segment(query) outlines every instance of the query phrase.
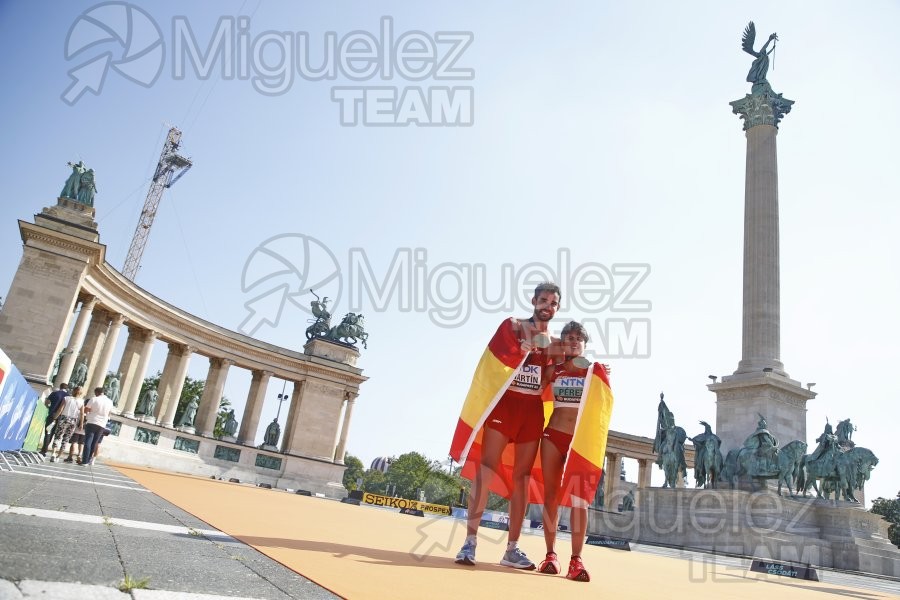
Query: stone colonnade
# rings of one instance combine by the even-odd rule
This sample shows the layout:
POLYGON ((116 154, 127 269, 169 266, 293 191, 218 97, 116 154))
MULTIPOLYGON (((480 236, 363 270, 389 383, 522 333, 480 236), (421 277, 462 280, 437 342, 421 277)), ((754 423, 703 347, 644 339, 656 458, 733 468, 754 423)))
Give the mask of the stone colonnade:
MULTIPOLYGON (((137 419, 176 429, 175 416, 191 358, 197 354, 209 359, 209 368, 194 424, 195 433, 212 438, 220 401, 231 366, 242 366, 235 359, 208 355, 208 350, 201 351, 195 346, 170 339, 163 333, 145 328, 125 315, 103 305, 95 295, 82 291, 78 299, 78 315, 68 339, 54 384, 72 381, 80 363, 87 363, 87 371, 73 383, 83 385, 85 397, 93 396, 93 388, 103 386, 121 330, 127 328, 127 338, 120 362, 114 372, 120 374, 120 392, 114 411, 124 417, 137 419), (136 414, 136 409, 141 406, 140 394, 156 339, 167 342, 167 355, 157 390, 158 398, 155 407, 144 414, 136 414)), ((366 378, 358 376, 351 382, 335 381, 328 367, 317 369, 304 364, 306 375, 299 377, 281 376, 294 385, 280 450, 284 453, 328 460, 343 465, 354 402, 358 394, 358 384, 366 378)), ((261 413, 268 394, 268 383, 279 365, 273 364, 269 370, 243 366, 252 371, 252 379, 237 437, 238 444, 257 447, 263 440, 256 438, 261 413)), ((358 354, 352 347, 326 348, 326 359, 343 358, 354 362, 358 354)), ((323 354, 322 344, 333 346, 331 342, 313 340, 306 348, 308 354, 323 354)))
MULTIPOLYGON (((649 438, 622 433, 610 430, 607 443, 604 485, 604 494, 607 499, 617 498, 617 490, 619 486, 621 465, 624 458, 631 458, 637 460, 639 467, 637 487, 641 489, 651 487, 651 477, 656 458, 653 448, 653 439, 649 438)), ((690 445, 685 445, 685 458, 688 468, 694 468, 694 448, 690 445)), ((683 487, 684 483, 679 473, 678 487, 683 487)))

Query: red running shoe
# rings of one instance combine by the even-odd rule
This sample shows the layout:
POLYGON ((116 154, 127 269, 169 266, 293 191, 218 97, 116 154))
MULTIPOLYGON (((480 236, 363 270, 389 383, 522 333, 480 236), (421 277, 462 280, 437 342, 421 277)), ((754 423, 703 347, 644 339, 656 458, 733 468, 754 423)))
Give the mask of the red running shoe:
POLYGON ((573 556, 570 561, 568 572, 565 578, 576 581, 589 582, 590 578, 589 574, 584 567, 580 556, 573 556))
POLYGON ((540 564, 538 571, 545 574, 553 574, 555 575, 560 573, 560 566, 556 552, 548 552, 545 559, 540 564))

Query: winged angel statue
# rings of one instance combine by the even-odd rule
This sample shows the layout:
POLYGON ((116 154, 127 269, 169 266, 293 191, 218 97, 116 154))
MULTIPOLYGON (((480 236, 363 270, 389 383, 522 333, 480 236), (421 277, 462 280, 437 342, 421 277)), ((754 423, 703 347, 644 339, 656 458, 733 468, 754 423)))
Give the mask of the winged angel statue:
POLYGON ((775 44, 778 40, 777 33, 772 33, 766 42, 758 52, 753 50, 753 46, 755 42, 756 32, 755 26, 752 20, 746 27, 743 33, 742 40, 742 49, 755 57, 746 79, 755 85, 760 84, 768 84, 766 77, 769 65, 769 56, 775 49, 775 44), (772 45, 771 49, 768 48, 771 43, 772 45))

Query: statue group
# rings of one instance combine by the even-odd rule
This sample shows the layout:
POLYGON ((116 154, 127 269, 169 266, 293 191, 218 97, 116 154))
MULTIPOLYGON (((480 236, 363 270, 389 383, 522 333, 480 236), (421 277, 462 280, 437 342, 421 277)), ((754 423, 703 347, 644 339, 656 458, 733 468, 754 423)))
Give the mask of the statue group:
POLYGON ((359 341, 367 350, 367 341, 368 335, 364 328, 364 318, 362 314, 346 313, 339 325, 332 327, 330 323, 331 314, 327 309, 328 297, 320 299, 313 290, 309 290, 316 299, 310 303, 312 313, 316 318, 306 330, 307 341, 317 337, 355 346, 359 341))
POLYGON ((67 179, 61 192, 60 197, 71 199, 87 206, 93 206, 95 194, 97 193, 93 169, 88 169, 81 160, 77 164, 70 163, 66 163, 72 168, 72 172, 67 179))
POLYGON ((768 430, 765 418, 760 414, 757 429, 745 442, 743 448, 731 450, 726 458, 726 477, 734 487, 737 477, 746 476, 755 482, 777 478, 779 495, 784 484, 791 493, 802 493, 806 498, 810 487, 814 488, 818 499, 829 499, 831 492, 835 492, 835 498, 857 503, 853 490, 862 489, 879 460, 870 450, 858 447, 849 439, 855 429, 848 418, 840 423, 841 437, 833 433, 831 425, 827 422, 823 432, 816 440, 818 445, 811 454, 806 455, 807 443, 795 439, 781 448, 768 430))
MULTIPOLYGON (((694 443, 695 455, 694 473, 696 486, 715 488, 720 481, 728 482, 733 489, 740 478, 748 478, 754 488, 768 479, 777 479, 779 496, 785 486, 792 495, 802 493, 807 497, 810 487, 814 488, 819 499, 829 499, 831 493, 835 492, 835 498, 857 503, 852 490, 861 489, 879 460, 870 450, 856 446, 851 438, 856 429, 848 419, 841 421, 835 433, 827 422, 824 431, 816 440, 818 445, 810 455, 806 454, 807 444, 797 439, 781 447, 769 429, 765 417, 760 414, 756 430, 747 437, 742 447, 730 450, 724 460, 721 451, 721 439, 713 433, 711 426, 703 420, 704 432, 690 439, 694 443)), ((661 393, 653 448, 657 455, 656 463, 665 473, 664 487, 675 487, 679 475, 685 476, 687 467, 684 456, 684 443, 687 438, 683 429, 675 424, 674 414, 668 409, 661 393)))

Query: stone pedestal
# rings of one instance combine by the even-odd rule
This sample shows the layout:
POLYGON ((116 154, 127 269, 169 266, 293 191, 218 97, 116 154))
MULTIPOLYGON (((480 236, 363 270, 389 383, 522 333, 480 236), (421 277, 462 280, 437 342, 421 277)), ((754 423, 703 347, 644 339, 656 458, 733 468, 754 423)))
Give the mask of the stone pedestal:
POLYGON ((360 354, 356 347, 322 338, 313 338, 307 342, 304 348, 304 353, 308 355, 319 357, 349 365, 355 366, 360 354))
POLYGON ((222 441, 230 443, 237 443, 237 439, 235 436, 225 435, 220 438, 222 441))
POLYGON ((35 215, 34 223, 18 222, 24 246, 22 259, 0 312, 0 345, 27 379, 45 382, 50 375, 58 354, 65 344, 63 337, 69 331, 82 280, 90 264, 103 263, 106 248, 98 243, 99 237, 92 219, 93 209, 61 197, 56 206, 45 208, 42 213, 35 215))
POLYGON ((259 449, 266 450, 276 452, 280 450, 275 446, 267 444, 262 444, 259 449))
POLYGON ((196 432, 195 428, 192 426, 177 426, 176 430, 181 432, 191 434, 195 434, 196 432))
POLYGON ((765 372, 727 376, 721 382, 706 386, 717 395, 715 432, 722 440, 721 450, 724 456, 732 449, 742 447, 745 439, 756 430, 759 415, 765 416, 770 431, 781 447, 794 440, 807 442, 806 419, 806 402, 817 395, 802 387, 798 381, 772 373, 765 372))
POLYGON ((633 541, 717 553, 796 563, 896 577, 900 576, 900 551, 887 540, 887 521, 855 505, 819 500, 780 497, 769 491, 750 493, 745 491, 649 488, 636 490, 635 511, 620 514, 589 510, 588 533, 623 538, 633 541))

